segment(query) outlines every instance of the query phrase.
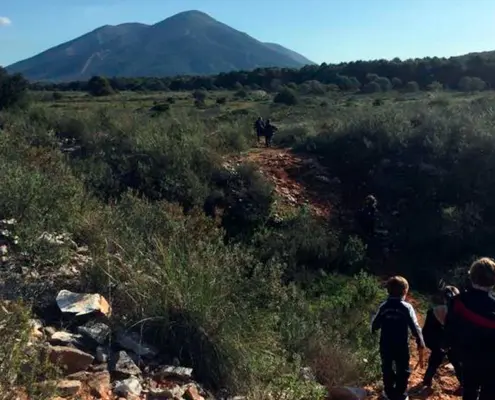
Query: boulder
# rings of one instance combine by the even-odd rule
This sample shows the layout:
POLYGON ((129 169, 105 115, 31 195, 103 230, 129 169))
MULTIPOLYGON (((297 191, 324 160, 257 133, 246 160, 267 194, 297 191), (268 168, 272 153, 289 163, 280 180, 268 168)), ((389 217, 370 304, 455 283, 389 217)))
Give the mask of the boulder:
POLYGON ((53 346, 49 348, 49 361, 60 367, 68 374, 72 374, 80 371, 84 371, 90 366, 94 359, 93 356, 80 350, 74 348, 62 346, 53 346))
POLYGON ((67 290, 61 290, 56 297, 56 302, 62 313, 69 313, 78 316, 99 312, 106 316, 111 316, 111 307, 105 298, 99 294, 84 294, 71 292, 67 290))
POLYGON ((80 390, 82 386, 82 382, 81 382, 77 380, 64 380, 57 383, 57 391, 60 396, 64 398, 69 397, 75 396, 80 390))
POLYGON ((131 351, 137 355, 141 357, 152 358, 158 354, 158 350, 151 346, 143 342, 139 334, 133 332, 129 333, 119 332, 116 339, 117 343, 123 348, 131 351))
POLYGON ((100 363, 107 363, 109 358, 109 352, 105 347, 99 346, 96 350, 96 360, 100 363))
POLYGON ((109 369, 112 374, 118 379, 124 379, 133 376, 141 374, 141 370, 134 362, 128 354, 124 351, 122 351, 113 354, 110 358, 109 369))
POLYGON ((188 381, 192 379, 193 369, 184 367, 176 366, 165 366, 160 369, 156 375, 161 379, 171 378, 180 380, 184 381, 188 381))
POLYGON ((107 372, 101 372, 94 374, 88 379, 87 383, 90 390, 90 394, 95 398, 100 399, 105 399, 103 400, 109 399, 109 393, 111 390, 111 383, 110 374, 107 372))
POLYGON ((67 345, 72 344, 79 343, 81 337, 80 335, 76 335, 68 332, 63 331, 59 331, 52 334, 49 340, 49 343, 55 345, 67 345))
POLYGON ((110 334, 111 330, 109 326, 101 322, 96 322, 94 323, 89 323, 83 326, 78 327, 78 333, 90 339, 100 345, 103 345, 107 341, 110 334))
POLYGON ((199 392, 196 386, 194 385, 190 385, 186 390, 183 396, 184 399, 187 400, 205 400, 199 393, 199 392))
POLYGON ((136 377, 132 377, 122 381, 118 381, 115 383, 114 392, 117 396, 118 395, 126 397, 135 396, 139 396, 142 391, 142 387, 140 381, 136 377))

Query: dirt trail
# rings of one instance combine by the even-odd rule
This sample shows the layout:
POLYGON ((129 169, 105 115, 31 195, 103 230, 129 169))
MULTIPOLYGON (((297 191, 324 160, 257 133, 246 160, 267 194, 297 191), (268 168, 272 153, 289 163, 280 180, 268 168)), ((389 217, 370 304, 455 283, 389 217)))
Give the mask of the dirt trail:
MULTIPOLYGON (((307 204, 316 215, 326 217, 330 216, 332 200, 332 188, 335 188, 325 169, 320 166, 317 160, 292 153, 289 149, 271 148, 262 148, 258 147, 243 155, 232 159, 235 163, 250 162, 258 166, 262 174, 274 184, 276 191, 286 204, 293 206, 307 204)), ((420 395, 409 395, 410 399, 451 400, 457 400, 461 398, 454 394, 458 387, 458 383, 451 364, 444 364, 439 370, 433 384, 432 392, 420 395)), ((411 342, 411 368, 414 368, 409 383, 409 388, 417 387, 421 382, 426 368, 416 367, 419 362, 415 344, 411 342)), ((379 383, 365 388, 371 393, 368 400, 380 400, 382 391, 379 383)), ((418 311, 418 302, 413 298, 409 297, 409 300, 418 311)), ((417 311, 421 326, 423 322, 423 316, 417 311)), ((427 352, 425 363, 429 355, 427 352)))
POLYGON ((258 166, 261 173, 270 181, 274 184, 275 190, 285 204, 292 206, 307 204, 312 211, 315 215, 326 217, 330 215, 331 206, 330 187, 333 183, 328 177, 324 168, 313 158, 299 156, 293 153, 289 149, 271 148, 260 148, 258 147, 245 154, 230 159, 229 162, 241 163, 248 162, 258 166))

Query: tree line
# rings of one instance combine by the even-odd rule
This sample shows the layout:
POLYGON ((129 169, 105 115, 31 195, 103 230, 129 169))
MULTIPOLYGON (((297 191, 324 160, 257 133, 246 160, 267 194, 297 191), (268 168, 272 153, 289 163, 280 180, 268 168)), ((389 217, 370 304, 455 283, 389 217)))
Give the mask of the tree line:
MULTIPOLYGON (((315 83, 327 85, 326 90, 333 90, 374 92, 395 89, 410 91, 419 90, 433 90, 442 88, 455 90, 472 91, 482 90, 495 87, 495 53, 481 53, 461 57, 412 59, 403 61, 397 58, 390 60, 359 61, 336 64, 309 65, 300 69, 280 68, 262 68, 251 71, 236 71, 210 76, 146 77, 137 78, 107 77, 109 84, 114 91, 177 91, 202 89, 209 90, 238 90, 242 89, 274 91, 278 91, 284 86, 315 86, 315 83)), ((52 83, 34 82, 30 85, 32 90, 88 91, 88 81, 73 81, 75 82, 52 83)))

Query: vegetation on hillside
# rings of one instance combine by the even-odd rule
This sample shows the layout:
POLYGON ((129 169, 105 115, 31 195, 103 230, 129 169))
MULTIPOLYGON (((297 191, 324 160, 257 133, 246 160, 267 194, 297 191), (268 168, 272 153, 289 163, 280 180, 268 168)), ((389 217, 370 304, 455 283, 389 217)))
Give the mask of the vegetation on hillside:
POLYGON ((414 288, 434 288, 439 277, 457 276, 458 268, 476 255, 491 255, 495 229, 491 172, 495 167, 493 96, 490 92, 476 94, 443 92, 432 81, 429 93, 418 92, 409 78, 390 80, 367 76, 381 92, 364 95, 337 92, 318 82, 280 89, 276 95, 239 96, 239 91, 215 93, 203 89, 185 93, 158 93, 154 96, 129 93, 93 97, 80 93, 30 93, 33 103, 22 113, 15 107, 0 112, 0 218, 18 219, 19 251, 35 251, 39 265, 59 263, 64 257, 36 246, 33 240, 45 232, 68 232, 77 243, 88 246, 95 262, 82 276, 82 288, 102 293, 113 303, 116 322, 142 326, 150 341, 196 370, 201 380, 216 389, 226 386, 232 391, 263 399, 269 391, 292 391, 289 399, 318 398, 319 387, 299 379, 299 367, 311 366, 320 382, 329 386, 369 382, 378 374, 375 339, 369 335, 369 315, 384 295, 374 275, 397 272, 408 276, 414 288), (249 150, 257 141, 251 124, 258 115, 271 118, 279 128, 274 142, 300 152, 310 164, 318 161, 325 169, 309 167, 315 174, 293 177, 332 191, 334 202, 329 219, 312 216, 305 207, 286 209, 273 187, 254 165, 228 163, 232 156, 249 150), (366 194, 375 194, 380 207, 379 235, 371 240, 360 231, 355 216, 366 194), (405 84, 407 92, 382 92, 405 84))
MULTIPOLYGON (((283 86, 300 87, 301 91, 319 95, 336 89, 349 92, 361 91, 366 93, 388 91, 392 89, 406 91, 426 90, 437 91, 443 89, 460 90, 468 92, 477 91, 495 87, 495 56, 493 52, 488 52, 460 57, 442 58, 430 58, 403 60, 398 59, 386 60, 360 61, 336 64, 307 65, 300 69, 282 68, 261 68, 250 71, 237 71, 209 76, 186 76, 159 78, 155 77, 129 78, 108 76, 112 88, 121 91, 161 91, 168 90, 175 91, 200 89, 213 90, 238 90, 242 88, 253 90, 279 91, 283 86)), ((31 89, 87 91, 86 81, 74 81, 59 83, 32 83, 31 89)))

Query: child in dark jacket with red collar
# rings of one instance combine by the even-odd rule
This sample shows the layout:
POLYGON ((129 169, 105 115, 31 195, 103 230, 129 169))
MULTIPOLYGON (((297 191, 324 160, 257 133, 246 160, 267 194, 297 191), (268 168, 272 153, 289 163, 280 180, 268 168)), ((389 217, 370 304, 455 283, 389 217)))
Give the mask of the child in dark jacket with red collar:
POLYGON ((495 299, 492 292, 495 285, 495 261, 489 258, 483 258, 474 262, 470 267, 469 274, 472 287, 454 298, 447 316, 445 328, 448 344, 459 356, 462 371, 463 387, 463 400, 495 400, 495 299))

